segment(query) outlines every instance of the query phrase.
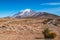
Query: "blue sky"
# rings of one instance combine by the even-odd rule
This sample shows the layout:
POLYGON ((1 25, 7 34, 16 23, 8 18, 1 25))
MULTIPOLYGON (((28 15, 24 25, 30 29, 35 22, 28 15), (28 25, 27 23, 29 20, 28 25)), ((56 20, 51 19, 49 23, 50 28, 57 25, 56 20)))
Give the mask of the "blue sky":
POLYGON ((31 9, 35 11, 46 12, 47 12, 58 15, 60 16, 60 0, 0 0, 0 17, 12 16, 13 15, 17 13, 21 10, 26 9, 31 9))

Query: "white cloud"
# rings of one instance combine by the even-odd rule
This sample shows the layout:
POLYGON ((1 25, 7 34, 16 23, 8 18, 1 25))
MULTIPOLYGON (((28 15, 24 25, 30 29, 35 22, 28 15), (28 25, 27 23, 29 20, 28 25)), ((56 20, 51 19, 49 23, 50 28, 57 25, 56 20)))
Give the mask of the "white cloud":
POLYGON ((42 5, 60 5, 60 3, 41 3, 43 4, 39 4, 42 5))

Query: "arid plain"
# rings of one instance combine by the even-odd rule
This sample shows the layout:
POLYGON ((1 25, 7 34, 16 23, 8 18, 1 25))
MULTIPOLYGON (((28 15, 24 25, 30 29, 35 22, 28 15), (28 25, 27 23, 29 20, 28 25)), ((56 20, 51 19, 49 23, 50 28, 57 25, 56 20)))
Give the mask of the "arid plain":
POLYGON ((51 18, 28 18, 22 19, 24 18, 19 19, 13 18, 1 18, 0 21, 0 40, 59 40, 60 38, 60 19, 58 18, 53 18, 55 19, 51 18), (43 33, 42 33, 44 29, 45 29, 48 28, 53 32, 57 33, 57 37, 54 39, 45 39, 43 33))

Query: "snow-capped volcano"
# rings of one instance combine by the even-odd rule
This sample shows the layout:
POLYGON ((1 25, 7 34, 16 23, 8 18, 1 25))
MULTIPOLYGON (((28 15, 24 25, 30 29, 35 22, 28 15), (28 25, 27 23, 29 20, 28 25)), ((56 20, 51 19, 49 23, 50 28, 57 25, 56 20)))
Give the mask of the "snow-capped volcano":
POLYGON ((43 17, 41 16, 46 17, 57 17, 57 15, 52 14, 44 12, 36 12, 30 9, 24 9, 26 10, 21 10, 21 11, 14 15, 12 16, 15 18, 21 18, 32 17, 43 17))
POLYGON ((30 9, 24 9, 26 10, 22 10, 17 14, 13 16, 16 17, 31 17, 37 14, 35 13, 37 12, 35 12, 30 9))

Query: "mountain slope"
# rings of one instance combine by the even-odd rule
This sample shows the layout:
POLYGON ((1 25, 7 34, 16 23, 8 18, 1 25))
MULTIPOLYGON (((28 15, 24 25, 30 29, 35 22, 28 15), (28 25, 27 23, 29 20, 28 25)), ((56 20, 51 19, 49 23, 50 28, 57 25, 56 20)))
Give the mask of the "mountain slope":
POLYGON ((15 18, 25 18, 32 17, 30 18, 37 17, 59 17, 56 15, 45 12, 36 12, 30 9, 24 9, 26 10, 21 10, 21 11, 14 15, 12 16, 15 18))

